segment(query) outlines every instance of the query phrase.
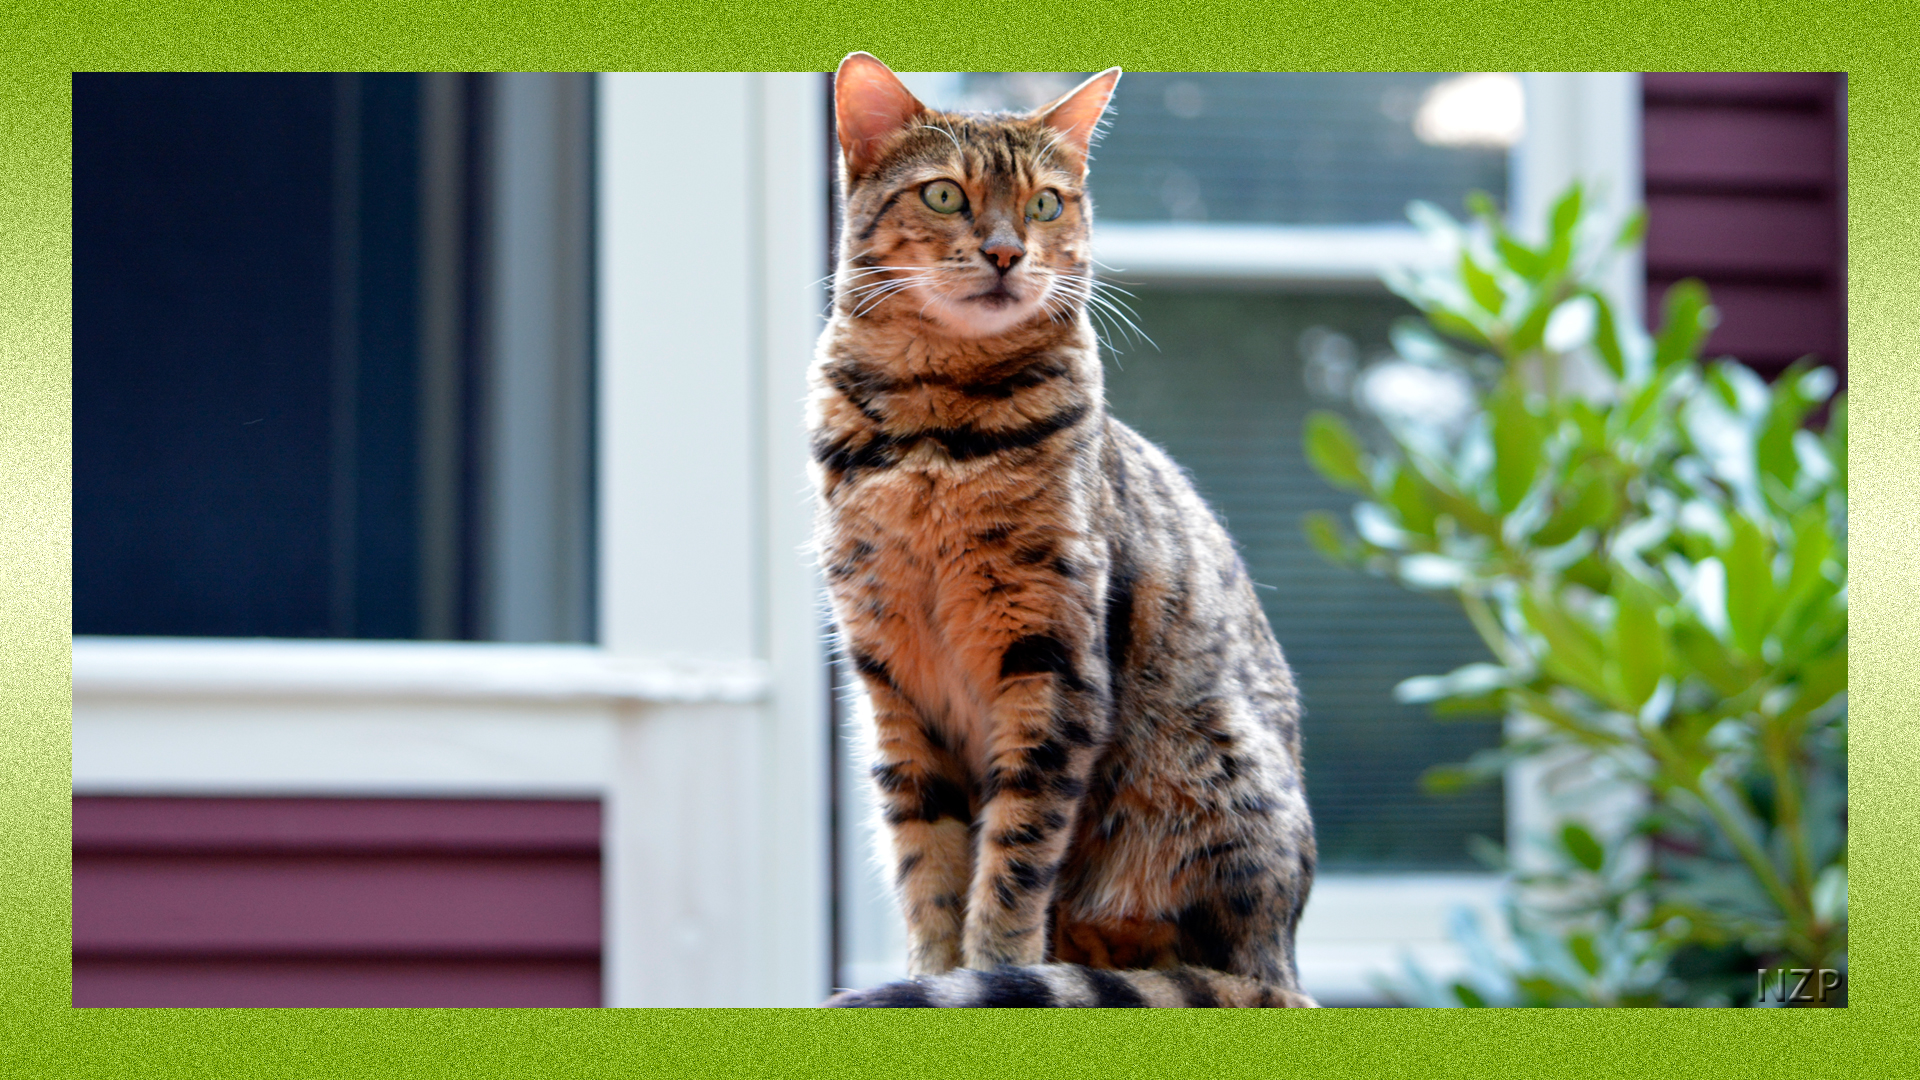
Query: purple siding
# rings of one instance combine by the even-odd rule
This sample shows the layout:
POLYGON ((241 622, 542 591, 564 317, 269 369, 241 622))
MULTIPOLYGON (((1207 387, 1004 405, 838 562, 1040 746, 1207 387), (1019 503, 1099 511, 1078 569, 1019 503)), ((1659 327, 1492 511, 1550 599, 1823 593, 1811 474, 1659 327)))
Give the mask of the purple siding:
POLYGON ((598 802, 513 800, 76 797, 74 801, 73 937, 75 1006, 592 1006, 600 1003, 601 902, 600 809, 598 802))
POLYGON ((1645 179, 1649 222, 1646 257, 1651 317, 1657 322, 1660 297, 1675 280, 1698 276, 1708 284, 1723 320, 1708 341, 1709 354, 1730 354, 1768 374, 1807 354, 1845 370, 1844 76, 1821 73, 1649 73, 1643 76, 1645 179))

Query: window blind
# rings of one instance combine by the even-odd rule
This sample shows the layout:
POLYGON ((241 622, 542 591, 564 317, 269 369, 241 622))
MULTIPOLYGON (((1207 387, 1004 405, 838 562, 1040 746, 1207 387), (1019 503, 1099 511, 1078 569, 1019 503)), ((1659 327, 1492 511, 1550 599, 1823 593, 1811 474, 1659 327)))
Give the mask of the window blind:
MULTIPOLYGON (((1507 188, 1508 146, 1518 134, 1518 86, 1444 73, 1198 73, 1128 72, 1119 82, 1093 162, 1093 189, 1099 213, 1104 220, 1303 224, 1404 223, 1407 202, 1422 198, 1458 213, 1469 190, 1482 189, 1504 204, 1507 188)), ((955 108, 1029 109, 1074 86, 1075 74, 977 73, 963 76, 955 108)))
POLYGON ((1160 347, 1134 346, 1107 362, 1108 398, 1115 414, 1167 450, 1187 469, 1240 546, 1268 618, 1298 680, 1305 703, 1305 768, 1324 866, 1351 869, 1471 869, 1465 838, 1475 832, 1498 840, 1504 833, 1503 801, 1497 784, 1446 797, 1428 796, 1417 785, 1424 768, 1458 760, 1498 741, 1498 725, 1475 721, 1441 723, 1392 699, 1393 686, 1410 675, 1439 673, 1488 656, 1463 615, 1450 603, 1329 564, 1305 541, 1300 522, 1306 511, 1323 508, 1345 516, 1353 501, 1314 474, 1302 450, 1302 424, 1310 410, 1330 403, 1309 393, 1302 343, 1341 334, 1361 363, 1386 351, 1388 324, 1410 310, 1394 297, 1285 295, 1240 290, 1135 289, 1140 325, 1160 347))

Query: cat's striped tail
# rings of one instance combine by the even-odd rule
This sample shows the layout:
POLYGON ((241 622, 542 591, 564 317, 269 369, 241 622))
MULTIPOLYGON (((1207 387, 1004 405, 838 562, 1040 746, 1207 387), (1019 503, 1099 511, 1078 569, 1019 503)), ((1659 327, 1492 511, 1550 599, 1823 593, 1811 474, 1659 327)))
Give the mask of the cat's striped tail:
POLYGON ((1295 1007, 1316 1007, 1316 1003, 1304 993, 1211 969, 1192 967, 1143 970, 1110 970, 1056 963, 981 970, 963 969, 896 982, 869 989, 840 991, 824 1004, 828 1007, 1295 1007))

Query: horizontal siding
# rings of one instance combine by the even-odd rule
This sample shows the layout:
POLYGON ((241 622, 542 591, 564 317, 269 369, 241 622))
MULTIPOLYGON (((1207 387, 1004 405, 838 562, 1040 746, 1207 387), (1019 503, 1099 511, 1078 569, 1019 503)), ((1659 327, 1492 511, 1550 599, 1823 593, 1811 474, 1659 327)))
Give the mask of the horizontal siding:
POLYGON ((75 1005, 466 1005, 591 1005, 599 1003, 602 905, 599 803, 554 800, 140 798, 84 797, 74 799, 73 939, 75 1005))
POLYGON ((75 1006, 146 1007, 343 1007, 366 1008, 429 1007, 594 1007, 601 1002, 599 966, 566 960, 322 958, 310 959, 269 957, 236 959, 110 958, 78 957, 74 961, 75 1006))
POLYGON ((1643 120, 1646 197, 1649 219, 1646 254, 1649 293, 1656 301, 1676 280, 1695 276, 1707 282, 1722 316, 1706 347, 1710 354, 1728 354, 1769 373, 1807 354, 1845 370, 1845 273, 1843 76, 1820 73, 1649 73, 1643 77, 1643 120))
POLYGON ((1649 275, 1694 274, 1726 280, 1766 280, 1801 279, 1820 289, 1836 265, 1839 243, 1831 207, 1820 202, 1727 194, 1648 194, 1649 230, 1645 256, 1649 275))
POLYGON ((386 853, 479 852, 597 855, 601 844, 599 803, 573 800, 265 798, 115 798, 75 798, 73 809, 73 839, 75 854, 224 852, 285 853, 313 851, 386 853))

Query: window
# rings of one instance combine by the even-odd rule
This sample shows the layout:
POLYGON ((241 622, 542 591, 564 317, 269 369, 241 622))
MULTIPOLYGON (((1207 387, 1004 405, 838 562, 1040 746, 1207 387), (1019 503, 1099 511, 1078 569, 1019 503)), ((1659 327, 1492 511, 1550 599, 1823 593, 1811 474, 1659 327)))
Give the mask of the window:
MULTIPOLYGON (((77 294, 109 271, 193 296, 186 316, 156 301, 125 321, 76 294, 77 578, 105 571, 74 645, 73 783, 77 798, 200 799, 597 800, 603 916, 600 1000, 609 1005, 809 1005, 828 993, 827 694, 816 575, 802 552, 811 519, 798 402, 824 302, 826 124, 820 74, 655 74, 81 77, 75 81, 77 294), (393 462, 437 436, 460 453, 439 489, 472 562, 444 575, 471 623, 367 626, 357 583, 351 619, 334 619, 335 539, 352 537, 333 501, 338 476, 365 524, 367 483, 401 486, 420 468, 393 462), (416 326, 352 361, 430 398, 429 362, 450 363, 465 404, 433 428, 412 407, 385 414, 393 441, 336 472, 335 352, 340 298, 416 326), (336 198, 355 187, 362 212, 403 190, 410 174, 421 194, 354 241, 420 273, 410 301, 403 270, 380 284, 334 272, 336 198), (301 436, 246 457, 213 428, 249 378, 294 388, 265 400, 305 423, 301 436), (133 604, 112 593, 139 589, 140 542, 187 582, 133 604), (661 146, 703 163, 702 194, 726 212, 685 214, 685 172, 661 166, 661 146), (363 133, 381 93, 391 123, 377 148, 343 135, 342 105, 356 92, 363 133), (292 182, 308 210, 242 212, 292 182), (371 179, 335 160, 342 145, 392 170, 371 179), (144 217, 171 223, 173 241, 134 248, 144 217), (255 309, 307 301, 296 333, 255 309), (190 227, 197 222, 240 234, 241 258, 190 227), (140 377, 141 348, 166 372, 125 393, 115 381, 140 377), (255 483, 254 475, 299 466, 304 487, 255 483), (286 640, 372 634, 481 640, 286 640), (300 589, 270 590, 304 550, 300 589), (201 603, 214 588, 257 607, 201 603), (224 303, 213 288, 249 289, 245 303, 224 303), (216 579, 245 571, 255 586, 227 588, 216 579), (140 438, 116 441, 115 423, 138 423, 140 438), (115 213, 128 243, 94 223, 115 213), (86 336, 104 326, 118 334, 99 349, 86 336)), ((430 519, 415 491, 382 504, 394 529, 430 519)), ((426 562, 401 545, 392 581, 422 580, 426 562)), ((371 411, 393 403, 352 400, 361 432, 371 411)))
POLYGON ((75 81, 75 631, 82 634, 590 641, 591 637, 591 82, 583 76, 76 74, 75 81))

